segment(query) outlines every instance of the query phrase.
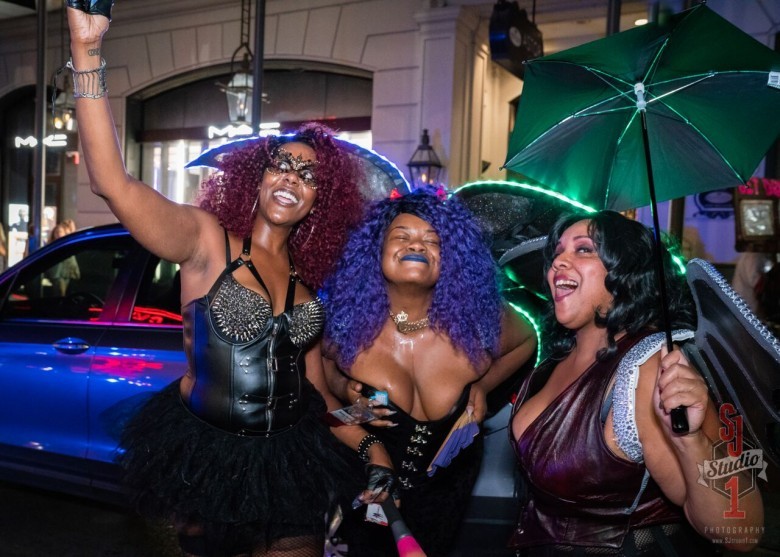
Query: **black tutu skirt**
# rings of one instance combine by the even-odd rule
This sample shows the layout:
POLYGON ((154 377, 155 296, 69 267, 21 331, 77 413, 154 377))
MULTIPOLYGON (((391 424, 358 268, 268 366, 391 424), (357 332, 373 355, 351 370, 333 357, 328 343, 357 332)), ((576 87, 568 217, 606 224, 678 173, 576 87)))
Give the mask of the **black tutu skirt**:
POLYGON ((244 538, 250 531, 255 540, 262 539, 266 543, 281 538, 325 534, 327 514, 339 503, 350 500, 357 494, 355 481, 351 480, 348 462, 352 452, 335 438, 323 420, 327 408, 321 396, 314 388, 308 411, 299 424, 287 431, 269 438, 237 436, 208 425, 193 415, 182 403, 178 380, 152 397, 129 422, 122 433, 121 444, 126 450, 118 459, 124 471, 124 483, 138 511, 149 518, 183 521, 200 524, 209 532, 241 530, 244 538))

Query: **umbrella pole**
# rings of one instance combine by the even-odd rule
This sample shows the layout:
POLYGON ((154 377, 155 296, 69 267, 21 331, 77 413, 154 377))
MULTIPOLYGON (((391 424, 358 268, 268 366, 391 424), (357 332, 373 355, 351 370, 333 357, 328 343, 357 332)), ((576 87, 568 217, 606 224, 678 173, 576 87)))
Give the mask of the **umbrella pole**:
MULTIPOLYGON (((666 288, 664 266, 662 254, 662 244, 659 220, 657 212, 657 204, 647 126, 646 109, 640 109, 644 151, 645 153, 651 211, 653 221, 654 239, 654 257, 661 301, 662 318, 666 340, 667 351, 671 352, 673 348, 673 342, 671 328, 671 322, 668 311, 668 296, 666 288)), ((675 433, 687 433, 689 429, 685 407, 680 406, 672 410, 671 415, 672 428, 675 433)))

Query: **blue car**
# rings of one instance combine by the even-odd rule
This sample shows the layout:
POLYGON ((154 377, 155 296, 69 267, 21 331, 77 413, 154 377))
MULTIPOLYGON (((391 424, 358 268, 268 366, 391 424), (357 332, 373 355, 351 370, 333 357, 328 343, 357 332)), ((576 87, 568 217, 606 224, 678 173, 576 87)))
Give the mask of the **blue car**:
POLYGON ((121 501, 115 460, 119 432, 128 415, 152 393, 181 376, 187 370, 182 345, 178 266, 149 254, 119 224, 82 230, 49 244, 0 275, 0 479, 115 502, 121 501))

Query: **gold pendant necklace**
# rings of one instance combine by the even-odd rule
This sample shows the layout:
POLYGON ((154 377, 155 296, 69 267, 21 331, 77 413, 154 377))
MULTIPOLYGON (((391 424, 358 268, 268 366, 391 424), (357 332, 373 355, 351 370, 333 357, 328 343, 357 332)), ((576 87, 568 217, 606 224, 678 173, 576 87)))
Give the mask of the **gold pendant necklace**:
POLYGON ((424 318, 416 321, 408 322, 408 314, 402 310, 402 311, 395 315, 391 311, 389 312, 392 319, 396 325, 397 329, 400 333, 405 335, 423 329, 429 325, 429 320, 427 316, 424 318))

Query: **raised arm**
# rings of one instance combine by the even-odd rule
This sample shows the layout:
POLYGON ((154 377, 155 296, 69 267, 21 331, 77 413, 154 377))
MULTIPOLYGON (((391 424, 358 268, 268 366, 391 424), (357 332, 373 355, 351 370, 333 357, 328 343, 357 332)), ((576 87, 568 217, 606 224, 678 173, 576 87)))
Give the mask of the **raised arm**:
POLYGON ((199 241, 199 235, 204 225, 215 220, 212 216, 194 207, 175 203, 128 174, 125 168, 105 86, 105 69, 102 53, 102 39, 109 26, 109 19, 101 15, 91 15, 80 9, 68 7, 74 85, 77 95, 76 106, 79 123, 79 134, 93 192, 105 199, 112 212, 137 240, 151 251, 163 258, 180 263, 190 260, 199 241))
POLYGON ((738 484, 744 487, 747 480, 756 483, 758 479, 749 477, 755 470, 747 470, 733 475, 733 497, 728 497, 717 491, 705 481, 701 482, 700 465, 726 457, 727 445, 718 441, 719 427, 718 412, 709 396, 707 386, 700 374, 690 366, 684 355, 677 348, 667 355, 664 347, 663 358, 657 355, 641 367, 637 396, 637 425, 646 465, 652 476, 670 500, 683 507, 689 522, 703 536, 736 550, 745 551, 752 549, 760 539, 764 523, 763 505, 758 489, 737 498, 738 484), (681 436, 671 430, 670 410, 681 405, 686 406, 690 432, 681 436), (738 536, 727 533, 742 532, 738 536))

